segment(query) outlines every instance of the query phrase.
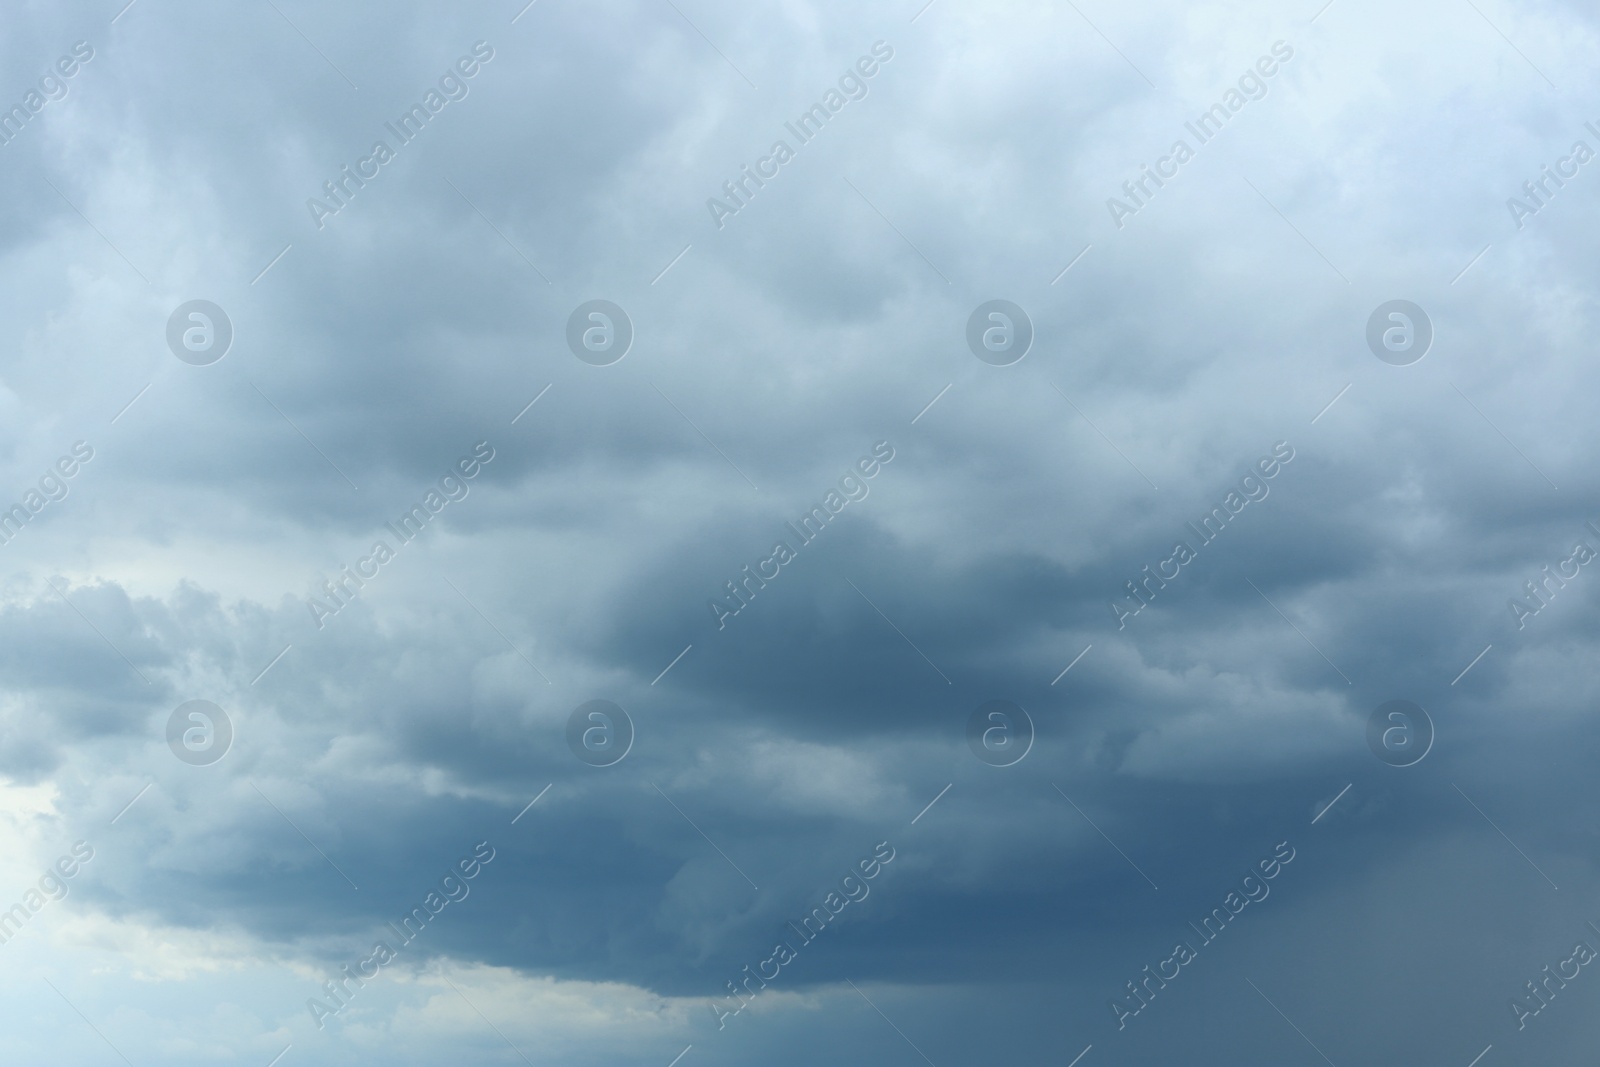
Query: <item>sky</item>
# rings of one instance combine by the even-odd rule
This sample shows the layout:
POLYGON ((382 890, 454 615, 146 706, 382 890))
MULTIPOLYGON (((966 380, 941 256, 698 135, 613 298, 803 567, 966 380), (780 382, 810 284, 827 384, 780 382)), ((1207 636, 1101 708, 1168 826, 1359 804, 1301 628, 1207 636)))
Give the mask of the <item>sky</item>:
POLYGON ((1307 0, 1231 3, 502 0, 420 5, 95 0, 11 5, 0 51, 0 1059, 68 1065, 536 1064, 540 1067, 1047 1064, 1482 1065, 1580 1062, 1600 1040, 1599 802, 1600 478, 1593 469, 1600 97, 1594 9, 1564 0, 1307 0))

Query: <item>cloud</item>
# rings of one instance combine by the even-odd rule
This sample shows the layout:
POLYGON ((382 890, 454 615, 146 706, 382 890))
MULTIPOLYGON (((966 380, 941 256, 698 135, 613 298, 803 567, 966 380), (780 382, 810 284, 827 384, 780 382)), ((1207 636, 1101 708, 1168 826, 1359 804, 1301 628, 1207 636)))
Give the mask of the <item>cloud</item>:
POLYGON ((96 860, 7 944, 5 1052, 16 1061, 101 1062, 107 1042, 134 1062, 394 1060, 536 1057, 570 1063, 775 1062, 927 1056, 940 1063, 1089 1055, 1156 1061, 1226 1046, 1236 1059, 1290 1061, 1309 1037, 1336 1062, 1507 1051, 1560 1063, 1595 1037, 1577 981, 1522 1032, 1504 1006, 1584 929, 1569 905, 1593 886, 1592 576, 1572 576, 1522 628, 1507 605, 1591 531, 1592 168, 1566 179, 1519 229, 1505 204, 1583 138, 1595 21, 1580 7, 1160 6, 935 5, 866 11, 828 0, 770 7, 474 4, 407 13, 283 3, 252 9, 22 10, 1 48, 15 101, 58 56, 87 40, 95 58, 0 151, 0 507, 22 500, 79 440, 95 457, 0 550, 0 900, 17 900, 74 840, 92 841, 96 860), (1272 893, 1123 1032, 1106 1004, 1282 840, 1300 852, 1272 893), (723 1030, 707 1005, 875 844, 899 850, 873 891, 723 1030), (324 1030, 304 1006, 483 840, 497 859, 324 1030), (1281 440, 1296 459, 1122 629, 1111 605, 1281 440), (718 229, 705 204, 880 41, 894 57, 718 229), (1294 57, 1119 228, 1107 206, 1280 40, 1294 57), (720 629, 710 606, 881 440, 896 457, 720 629), (463 55, 494 54, 320 229, 307 208, 463 55), (1367 750, 1367 717, 1391 698, 1424 706, 1438 734, 1423 763, 1395 769, 1367 750), (1021 363, 992 367, 966 349, 967 316, 993 298, 1024 307, 1036 339, 1021 363), (1025 707, 1036 735, 1025 760, 1001 769, 972 758, 968 718, 994 698, 1025 707), (588 766, 567 747, 568 716, 596 697, 626 709, 635 745, 614 767, 588 766), (1435 330, 1426 358, 1399 368, 1367 351, 1367 317, 1394 298, 1423 306, 1435 330), (624 307, 635 333, 625 359, 598 368, 567 350, 567 316, 596 298, 624 307), (167 349, 168 316, 195 298, 223 307, 235 336, 224 359, 195 367, 167 349), (234 730, 226 756, 202 767, 173 758, 168 719, 186 700, 214 701, 234 730), (496 458, 410 542, 389 527, 481 441, 496 458), (343 576, 383 540, 394 555, 359 585, 343 576))

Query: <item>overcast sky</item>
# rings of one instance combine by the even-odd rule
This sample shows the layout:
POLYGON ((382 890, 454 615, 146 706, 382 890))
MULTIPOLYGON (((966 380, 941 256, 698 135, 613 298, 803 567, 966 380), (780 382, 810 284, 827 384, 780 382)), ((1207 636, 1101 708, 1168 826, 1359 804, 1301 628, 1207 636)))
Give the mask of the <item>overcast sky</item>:
POLYGON ((1600 140, 1595 11, 1563 0, 1295 0, 1287 4, 782 0, 432 4, 103 0, 12 6, 0 47, 0 1058, 12 1063, 171 1064, 905 1065, 1577 1063, 1600 1043, 1600 905, 1599 680, 1600 476, 1594 471, 1600 140))

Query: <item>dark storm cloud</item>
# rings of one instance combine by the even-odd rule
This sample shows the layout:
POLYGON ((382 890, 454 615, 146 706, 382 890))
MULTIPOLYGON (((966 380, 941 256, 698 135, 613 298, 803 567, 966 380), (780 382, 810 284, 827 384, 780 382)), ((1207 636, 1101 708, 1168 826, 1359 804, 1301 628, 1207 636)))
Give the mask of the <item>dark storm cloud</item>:
MULTIPOLYGON (((8 101, 78 39, 93 41, 95 58, 0 154, 5 261, 0 503, 21 497, 73 440, 93 440, 97 458, 15 539, 0 626, 0 762, 10 779, 54 788, 52 821, 100 850, 72 914, 118 928, 233 937, 276 970, 228 978, 226 999, 309 1061, 450 1044, 457 1024, 399 1001, 422 987, 386 977, 319 1033, 303 1005, 483 839, 497 856, 403 956, 402 971, 490 964, 524 982, 610 982, 694 1001, 684 1022, 622 1026, 623 1059, 665 1063, 686 1043, 711 1060, 914 1055, 844 983, 849 978, 939 1063, 1022 1058, 1286 1062, 1313 1054, 1247 978, 1337 1062, 1471 1058, 1487 1044, 1557 1061, 1590 1034, 1577 981, 1520 1038, 1504 1002, 1578 937, 1593 876, 1593 577, 1586 566, 1520 627, 1507 602, 1592 532, 1589 321, 1590 166, 1519 231, 1503 201, 1585 132, 1582 16, 1338 4, 1325 11, 1055 11, 1028 4, 861 13, 836 4, 744 13, 711 5, 477 5, 423 13, 139 3, 117 19, 24 11, 5 42, 8 101), (1105 203, 1276 40, 1293 41, 1294 60, 1120 230, 1105 203), (708 1006, 879 842, 897 858, 725 1031, 708 1006), (894 57, 719 230, 705 203, 881 39, 894 57), (1109 1005, 1283 841, 1297 857, 1125 1030, 1109 1005), (494 57, 319 228, 306 204, 481 40, 494 57), (974 360, 962 335, 973 306, 999 296, 1022 304, 1037 330, 1028 358, 1004 369, 974 360), (1366 747, 1367 716, 1394 697, 1426 707, 1438 739, 1416 768, 1385 767, 1366 747), (162 340, 173 307, 202 296, 226 308, 235 347, 209 368, 177 363, 162 340), (567 715, 596 696, 624 706, 638 734, 620 765, 587 767, 566 746, 567 715), (1014 768, 985 767, 967 748, 968 716, 997 697, 1029 709, 1036 747, 1014 768), (1425 306, 1437 335, 1421 363, 1394 368, 1366 350, 1366 317, 1397 296, 1425 306), (566 349, 566 316, 594 297, 623 305, 637 336, 620 364, 591 367, 566 349), (237 729, 225 760, 189 767, 167 748, 167 717, 185 699, 216 700, 237 729), (481 440, 496 456, 412 543, 387 528, 481 440), (787 531, 881 440, 896 454, 811 544, 787 531), (1281 440, 1296 457, 1207 544, 1190 530, 1281 440), (723 627, 709 605, 781 540, 796 553, 723 627), (1199 551, 1124 627, 1111 605, 1180 541, 1199 551), (395 555, 339 604, 324 589, 381 540, 395 555)), ((179 1009, 88 978, 61 979, 142 1061, 200 1055, 179 1009)))

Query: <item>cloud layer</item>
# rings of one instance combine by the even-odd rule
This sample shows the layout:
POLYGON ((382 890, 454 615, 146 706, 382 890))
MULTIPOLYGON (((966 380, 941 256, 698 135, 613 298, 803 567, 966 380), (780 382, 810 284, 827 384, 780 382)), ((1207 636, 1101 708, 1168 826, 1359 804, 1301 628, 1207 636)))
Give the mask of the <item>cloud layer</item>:
POLYGON ((1073 1062, 1364 1062, 1573 1061, 1599 1037, 1582 976, 1534 988, 1596 925, 1596 579, 1576 546, 1600 547, 1592 453, 1595 167, 1574 146, 1600 151, 1594 12, 1572 4, 1052 5, 650 4, 216 7, 143 1, 94 11, 13 11, 0 90, 0 554, 0 925, 7 1061, 164 1063, 529 1062, 576 1064, 1073 1062), (1379 358, 1368 321, 1390 300, 1419 305, 1432 332, 1422 358, 1379 358), (999 299, 1021 308, 1032 343, 1019 361, 972 348, 974 309, 999 299), (1294 852, 1260 901, 1231 908, 1228 893, 1275 848, 1294 852), (840 878, 879 848, 895 855, 847 906, 840 878), (80 841, 94 856, 54 890, 28 895, 80 841), (440 879, 477 848, 495 856, 457 892, 440 879), (1403 698, 1430 720, 1377 724, 1374 709, 1403 698), (977 759, 996 722, 1023 759, 977 759), (1195 951, 1176 979, 1151 979, 1179 939, 1195 951), (811 942, 791 927, 820 906, 831 920, 811 942), (974 714, 997 699, 1021 709, 1003 724, 974 714), (210 700, 224 723, 174 710, 210 700))

